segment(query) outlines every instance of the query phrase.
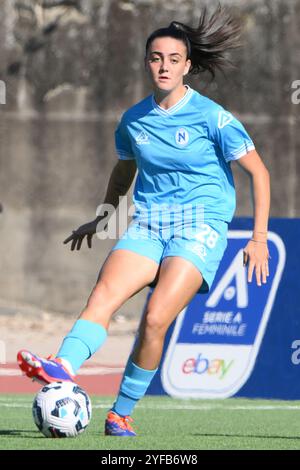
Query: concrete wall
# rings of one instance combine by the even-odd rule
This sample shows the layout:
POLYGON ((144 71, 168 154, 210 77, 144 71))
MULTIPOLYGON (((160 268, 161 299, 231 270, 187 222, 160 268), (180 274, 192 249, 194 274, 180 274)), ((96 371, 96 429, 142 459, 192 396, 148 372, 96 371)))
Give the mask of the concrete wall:
MULTIPOLYGON (((77 314, 84 305, 102 264, 114 242, 105 242, 95 239, 93 250, 84 249, 73 254, 61 243, 71 231, 94 217, 96 208, 104 196, 109 173, 115 162, 113 134, 116 123, 122 111, 150 92, 143 69, 144 41, 152 30, 168 24, 172 19, 195 24, 202 4, 215 5, 214 1, 184 0, 84 0, 78 1, 80 8, 53 7, 53 1, 24 0, 20 2, 1 0, 0 21, 0 78, 6 84, 6 104, 0 104, 0 200, 4 208, 0 218, 0 257, 1 261, 0 298, 33 304, 42 308, 77 314), (47 35, 43 33, 45 27, 52 30, 47 35)), ((292 103, 292 83, 300 79, 300 0, 276 0, 232 1, 222 1, 236 15, 244 21, 244 47, 231 56, 238 67, 227 72, 226 77, 219 74, 215 83, 209 84, 207 77, 192 78, 189 83, 196 89, 214 99, 238 115, 248 129, 271 173, 272 181, 272 216, 289 217, 300 216, 300 192, 297 178, 300 172, 300 137, 299 128, 300 104, 292 103)), ((240 170, 235 171, 238 200, 237 215, 252 215, 252 210, 248 179, 240 170)), ((140 314, 145 294, 140 294, 121 309, 128 315, 140 314)))

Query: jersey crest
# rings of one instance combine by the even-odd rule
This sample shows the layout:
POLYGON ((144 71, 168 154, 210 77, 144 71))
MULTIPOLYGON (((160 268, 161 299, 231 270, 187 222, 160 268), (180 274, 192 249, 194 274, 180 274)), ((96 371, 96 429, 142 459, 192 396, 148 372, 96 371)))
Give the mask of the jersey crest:
POLYGON ((177 145, 184 146, 188 145, 189 137, 188 131, 185 128, 181 128, 176 131, 175 138, 177 145))

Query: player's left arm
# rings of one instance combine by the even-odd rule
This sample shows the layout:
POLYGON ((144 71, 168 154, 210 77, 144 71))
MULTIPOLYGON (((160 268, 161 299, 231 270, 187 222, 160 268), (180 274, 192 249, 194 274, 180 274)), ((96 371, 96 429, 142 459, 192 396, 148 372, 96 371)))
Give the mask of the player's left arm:
POLYGON ((252 282, 252 278, 254 271, 256 276, 257 285, 261 286, 261 281, 266 284, 269 273, 269 268, 268 264, 269 254, 267 243, 268 222, 270 206, 270 178, 269 173, 262 160, 256 150, 252 150, 236 161, 248 174, 251 178, 253 193, 254 225, 252 239, 249 241, 244 249, 244 265, 248 265, 248 282, 252 282))

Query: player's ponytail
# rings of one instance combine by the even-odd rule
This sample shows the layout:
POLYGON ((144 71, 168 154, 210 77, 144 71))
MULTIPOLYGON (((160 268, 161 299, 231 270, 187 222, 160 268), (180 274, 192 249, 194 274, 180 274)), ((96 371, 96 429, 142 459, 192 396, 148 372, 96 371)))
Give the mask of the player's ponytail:
POLYGON ((223 69, 232 63, 226 55, 227 50, 236 48, 240 46, 240 38, 241 26, 237 20, 231 17, 220 4, 210 17, 206 8, 203 9, 200 17, 198 26, 195 28, 173 20, 167 28, 162 28, 153 32, 149 37, 146 44, 146 53, 153 40, 158 37, 172 37, 183 41, 187 49, 187 58, 191 60, 190 74, 198 74, 206 71, 210 72, 214 79, 216 69, 223 69))

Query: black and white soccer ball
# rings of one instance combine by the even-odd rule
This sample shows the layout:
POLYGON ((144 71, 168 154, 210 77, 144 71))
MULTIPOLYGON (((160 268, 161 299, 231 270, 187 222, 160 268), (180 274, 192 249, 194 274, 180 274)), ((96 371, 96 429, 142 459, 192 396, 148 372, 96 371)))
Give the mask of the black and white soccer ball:
POLYGON ((39 391, 35 397, 32 408, 34 421, 39 430, 47 437, 61 438, 66 437, 74 437, 82 433, 86 428, 90 422, 92 410, 90 398, 85 391, 76 384, 71 382, 55 382, 46 385, 39 391))

